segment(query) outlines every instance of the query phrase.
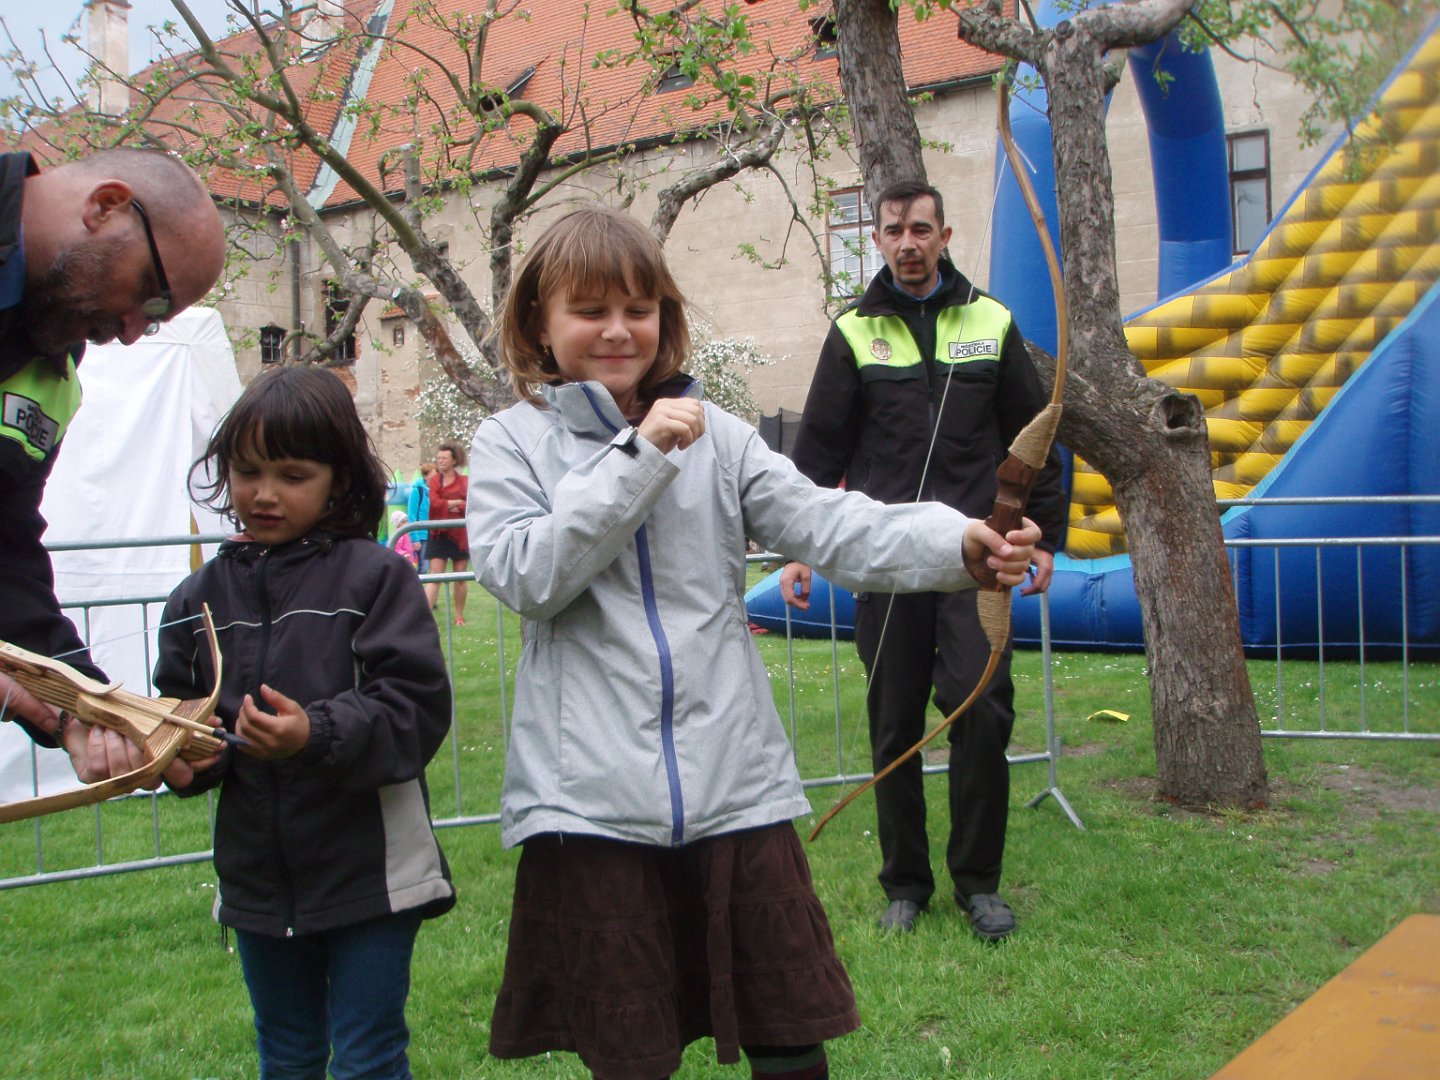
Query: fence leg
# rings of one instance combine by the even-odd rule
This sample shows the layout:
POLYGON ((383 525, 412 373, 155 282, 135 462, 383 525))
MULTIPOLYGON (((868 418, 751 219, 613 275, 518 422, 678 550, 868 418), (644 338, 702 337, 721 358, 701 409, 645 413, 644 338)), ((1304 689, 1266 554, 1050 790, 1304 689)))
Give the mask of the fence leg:
POLYGON ((1035 808, 1048 797, 1053 797, 1076 828, 1085 832, 1084 825, 1058 786, 1057 761, 1060 751, 1060 742, 1055 729, 1053 682, 1051 663, 1049 596, 1047 592, 1040 594, 1042 643, 1042 660, 1046 729, 1046 757, 1048 774, 1048 787, 1026 803, 1027 808, 1035 808))

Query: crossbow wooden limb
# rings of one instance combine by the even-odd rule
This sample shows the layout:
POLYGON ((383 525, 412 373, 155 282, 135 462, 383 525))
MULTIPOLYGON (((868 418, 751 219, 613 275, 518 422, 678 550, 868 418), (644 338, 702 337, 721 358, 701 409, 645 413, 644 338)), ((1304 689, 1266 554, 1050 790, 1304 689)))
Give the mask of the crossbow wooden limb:
POLYGON ((0 804, 0 825, 95 803, 155 783, 176 757, 195 761, 214 755, 224 745, 215 728, 205 723, 213 714, 219 699, 222 661, 212 617, 207 604, 202 611, 214 672, 214 685, 208 698, 183 701, 172 698, 151 698, 121 689, 119 683, 107 684, 91 679, 67 664, 0 641, 0 670, 43 702, 67 712, 86 723, 110 728, 142 747, 146 763, 135 770, 60 793, 0 804))

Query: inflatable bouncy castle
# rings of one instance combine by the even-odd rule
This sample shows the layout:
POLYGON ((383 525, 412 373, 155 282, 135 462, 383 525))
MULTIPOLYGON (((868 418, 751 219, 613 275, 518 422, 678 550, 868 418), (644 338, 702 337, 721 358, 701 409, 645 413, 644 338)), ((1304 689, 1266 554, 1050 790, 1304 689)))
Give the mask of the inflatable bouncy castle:
MULTIPOLYGON (((1286 539, 1395 538, 1440 535, 1440 506, 1421 503, 1376 504, 1368 498, 1440 494, 1440 373, 1440 33, 1434 24, 1379 93, 1376 115, 1337 143, 1280 212, 1249 256, 1229 266, 1230 226, 1224 133, 1214 73, 1207 57, 1164 43, 1131 55, 1152 141, 1159 230, 1161 290, 1168 298, 1126 320, 1128 342, 1151 376, 1199 397, 1207 413, 1216 498, 1286 500, 1282 505, 1236 506, 1224 511, 1244 642, 1251 649, 1385 646, 1440 647, 1440 548, 1430 546, 1285 545, 1286 539), (1163 93, 1150 72, 1161 55, 1174 78, 1163 93), (1356 504, 1315 505, 1317 498, 1356 498, 1356 504)), ((1121 524, 1106 479, 1077 458, 1071 465, 1070 533, 1050 592, 1052 641, 1057 647, 1143 649, 1140 614, 1121 524)), ((992 249, 1006 254, 991 267, 991 292, 1013 309, 1027 335, 1048 348, 1056 341, 1053 300, 1032 285, 1047 274, 1033 227, 1012 179, 999 185, 992 249)), ((1054 179, 1043 90, 1033 91, 1012 122, 1054 225, 1054 179)), ((747 595, 752 621, 784 628, 776 586, 767 581, 747 595)), ((1039 642, 1039 603, 1015 596, 1016 644, 1039 642)), ((829 633, 829 604, 809 619, 816 633, 829 633)))

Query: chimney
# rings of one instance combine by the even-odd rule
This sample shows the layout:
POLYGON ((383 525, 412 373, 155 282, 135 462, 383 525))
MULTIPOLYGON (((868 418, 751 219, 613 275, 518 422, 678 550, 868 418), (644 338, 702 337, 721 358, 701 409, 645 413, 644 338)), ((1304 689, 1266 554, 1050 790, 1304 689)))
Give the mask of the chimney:
POLYGON ((304 25, 303 36, 313 47, 321 45, 337 37, 343 25, 345 14, 343 0, 316 0, 313 12, 304 25))
POLYGON ((130 106, 129 89, 122 80, 129 75, 128 17, 131 7, 129 0, 86 0, 88 48, 95 60, 89 73, 90 83, 87 94, 87 103, 92 110, 110 116, 121 116, 130 106))

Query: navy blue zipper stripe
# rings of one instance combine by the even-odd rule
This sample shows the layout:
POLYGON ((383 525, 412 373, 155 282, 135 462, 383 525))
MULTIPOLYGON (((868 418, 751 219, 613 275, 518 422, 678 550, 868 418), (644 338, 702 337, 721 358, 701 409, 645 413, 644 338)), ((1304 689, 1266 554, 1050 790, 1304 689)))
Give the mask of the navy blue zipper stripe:
POLYGON ((649 553, 647 529, 642 525, 636 532, 636 538, 643 600, 647 619, 657 647, 661 678, 661 736, 670 796, 672 819, 672 846, 680 846, 684 833, 684 804, 680 786, 674 734, 674 681, 673 662, 668 641, 659 617, 649 553))
POLYGON ((602 407, 592 391, 583 382, 579 386, 597 417, 612 434, 618 434, 620 430, 605 415, 602 407))

